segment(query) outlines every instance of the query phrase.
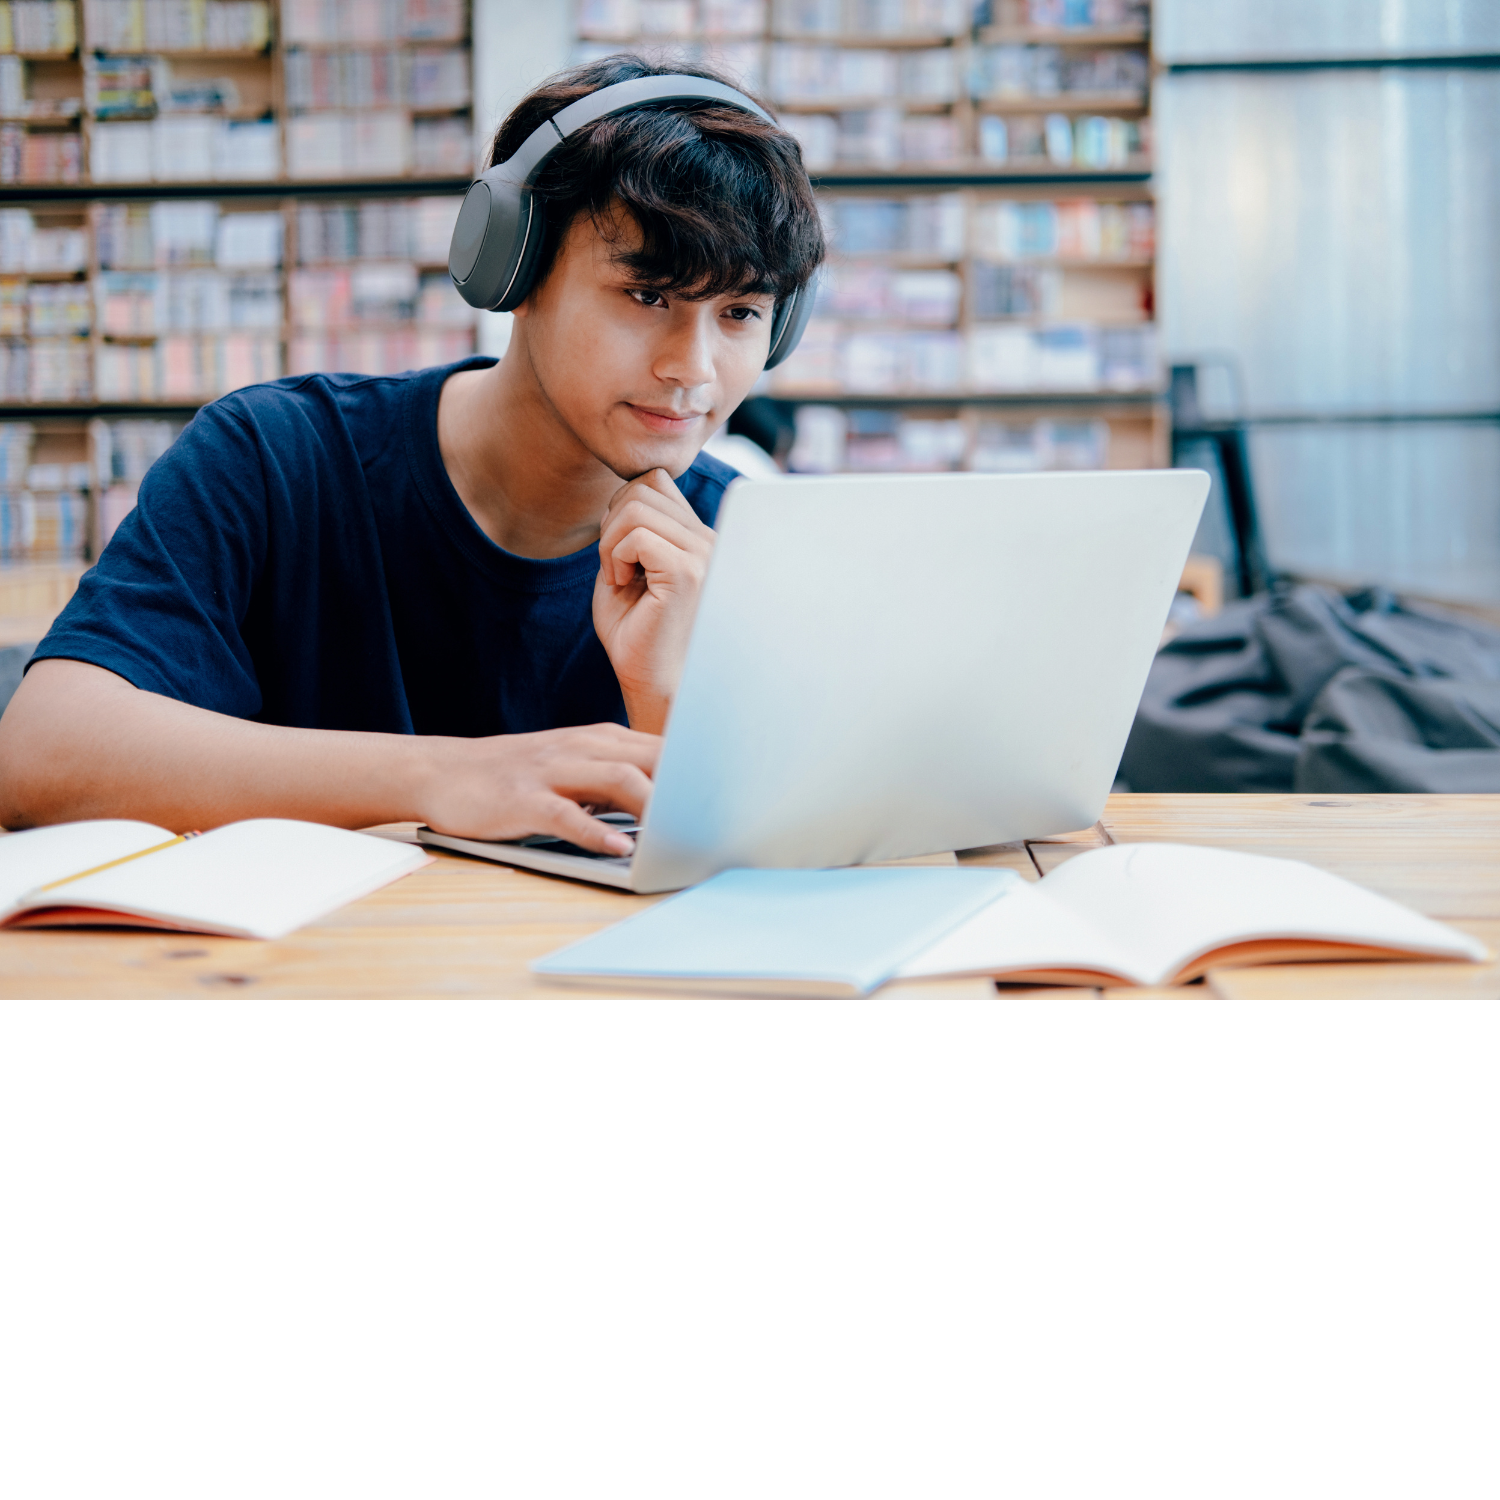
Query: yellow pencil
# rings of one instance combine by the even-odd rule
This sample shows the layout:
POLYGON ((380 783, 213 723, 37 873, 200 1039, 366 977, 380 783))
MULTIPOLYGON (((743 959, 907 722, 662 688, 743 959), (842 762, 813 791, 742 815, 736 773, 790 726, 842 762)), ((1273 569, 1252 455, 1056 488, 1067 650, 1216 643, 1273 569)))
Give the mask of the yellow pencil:
POLYGON ((200 835, 196 830, 173 838, 162 843, 110 861, 40 886, 33 893, 50 890, 145 856, 200 835))

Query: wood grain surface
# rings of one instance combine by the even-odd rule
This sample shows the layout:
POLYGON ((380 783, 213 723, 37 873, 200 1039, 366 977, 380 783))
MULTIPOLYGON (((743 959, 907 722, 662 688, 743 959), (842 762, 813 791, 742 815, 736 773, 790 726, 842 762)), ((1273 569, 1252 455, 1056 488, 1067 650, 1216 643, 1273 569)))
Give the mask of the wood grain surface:
MULTIPOLYGON (((577 997, 596 992, 545 985, 527 973, 529 961, 656 901, 440 852, 434 864, 281 940, 270 942, 122 931, 0 931, 0 997, 205 997, 230 994, 275 997, 577 997)), ((1109 841, 1195 843, 1305 859, 1474 933, 1500 952, 1500 796, 1437 797, 1155 796, 1132 794, 1112 797, 1101 825, 1075 834, 961 853, 959 863, 1013 868, 1032 880, 1065 859, 1109 841)), ((1500 996, 1500 966, 1379 963, 1307 965, 1215 972, 1205 984, 1168 992, 1173 998, 1404 995, 1500 996)), ((998 991, 982 980, 890 986, 884 996, 1016 999, 1048 994, 1060 1000, 1094 997, 1098 991, 998 991)), ((1108 995, 1141 997, 1142 991, 1108 991, 1108 995)))

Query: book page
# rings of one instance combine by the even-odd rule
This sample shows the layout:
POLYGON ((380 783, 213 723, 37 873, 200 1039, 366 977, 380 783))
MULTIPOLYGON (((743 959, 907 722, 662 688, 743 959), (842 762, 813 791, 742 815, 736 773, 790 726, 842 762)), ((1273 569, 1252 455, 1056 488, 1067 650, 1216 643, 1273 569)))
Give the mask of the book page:
POLYGON ((1104 974, 1145 983, 1138 975, 1139 961, 1128 947, 1101 931, 1079 913, 1048 899, 1045 887, 1051 876, 1037 885, 1019 885, 900 967, 894 977, 907 978, 973 974, 996 975, 1077 971, 1092 975, 1104 974))
POLYGON ((1144 983, 1167 983, 1195 957, 1221 947, 1266 939, 1304 939, 1454 958, 1483 958, 1486 951, 1480 942, 1377 894, 1302 862, 1203 847, 1152 843, 1117 845, 1075 857, 1045 877, 1036 888, 1057 905, 1133 956, 1144 983))
POLYGON ((21 898, 37 888, 163 843, 177 836, 170 831, 135 820, 89 820, 27 830, 0 837, 0 914, 7 914, 21 898))
POLYGON ((61 885, 52 891, 24 898, 25 908, 53 905, 155 917, 193 931, 263 938, 279 937, 432 861, 431 856, 413 846, 317 824, 264 818, 232 824, 140 859, 61 885))

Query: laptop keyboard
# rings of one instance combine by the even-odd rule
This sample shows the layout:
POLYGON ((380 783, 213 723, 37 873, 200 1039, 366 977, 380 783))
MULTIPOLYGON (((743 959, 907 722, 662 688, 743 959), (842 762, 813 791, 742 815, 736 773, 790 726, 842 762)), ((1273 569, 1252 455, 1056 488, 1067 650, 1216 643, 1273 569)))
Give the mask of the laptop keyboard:
MULTIPOLYGON (((536 835, 514 841, 522 847, 542 849, 547 852, 575 856, 596 861, 628 866, 631 857, 608 854, 584 848, 564 839, 548 835, 536 835)), ((640 824, 633 816, 625 813, 606 813, 598 815, 600 821, 607 823, 620 832, 635 838, 640 832, 640 824)))

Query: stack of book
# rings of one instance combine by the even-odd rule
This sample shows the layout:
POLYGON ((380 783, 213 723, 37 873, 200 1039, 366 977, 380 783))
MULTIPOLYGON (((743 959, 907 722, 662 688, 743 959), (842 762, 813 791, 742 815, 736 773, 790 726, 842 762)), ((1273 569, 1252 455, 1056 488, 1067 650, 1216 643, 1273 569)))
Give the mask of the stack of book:
POLYGON ((412 259, 425 268, 445 267, 461 198, 450 196, 432 196, 413 199, 308 200, 297 206, 297 262, 307 265, 339 261, 412 259))
POLYGON ((69 95, 63 84, 54 95, 33 96, 29 74, 32 65, 14 54, 0 54, 0 115, 8 119, 23 119, 43 122, 74 119, 79 115, 81 100, 75 95, 69 95))
POLYGON ((579 35, 593 40, 631 40, 639 36, 653 36, 671 40, 688 39, 698 36, 759 37, 765 29, 767 13, 766 0, 580 0, 577 22, 579 35))
POLYGON ((890 38, 952 36, 966 31, 970 21, 969 0, 775 0, 772 23, 777 35, 798 36, 890 38))
POLYGON ((210 201, 99 204, 95 218, 100 270, 96 293, 100 342, 97 359, 97 393, 104 400, 200 400, 281 375, 283 219, 280 212, 229 208, 210 201))
POLYGON ((849 320, 882 321, 898 320, 907 324, 946 327, 957 326, 962 292, 962 280, 956 271, 941 269, 906 270, 878 261, 845 261, 831 265, 820 280, 816 310, 819 316, 849 320))
POLYGON ((798 472, 937 471, 1028 472, 1063 469, 1104 469, 1112 456, 1110 422, 1092 417, 999 417, 976 410, 937 414, 811 404, 798 407, 791 464, 798 472))
POLYGON ((1155 207, 1147 202, 1112 202, 1089 199, 1058 201, 991 199, 977 203, 972 219, 971 243, 974 253, 1006 261, 1055 259, 1082 262, 1149 262, 1155 255, 1155 207))
POLYGON ((1121 33, 1144 32, 1149 20, 1150 0, 979 0, 976 10, 976 21, 983 29, 992 26, 1014 30, 1029 28, 1041 31, 1095 30, 1121 33))
POLYGON ((821 206, 834 252, 838 255, 897 254, 958 260, 965 252, 967 228, 967 200, 961 192, 918 193, 897 197, 823 195, 821 206))
POLYGON ((12 52, 36 56, 56 55, 63 56, 73 53, 78 45, 77 10, 72 0, 11 0, 11 3, 0 3, 0 52, 12 52))
POLYGON ((580 63, 619 51, 633 42, 652 47, 670 46, 673 55, 694 63, 708 63, 733 77, 753 92, 761 92, 765 84, 764 36, 768 17, 767 0, 580 0, 577 21, 577 42, 572 61, 580 63))
POLYGON ((92 386, 87 335, 90 321, 88 284, 76 278, 88 263, 85 231, 68 225, 39 225, 30 209, 0 209, 0 399, 12 401, 87 400, 92 386))
POLYGON ((1109 99, 1123 106, 1144 106, 1149 82, 1149 62, 1145 52, 1132 49, 1102 49, 1091 51, 1047 45, 1001 45, 976 48, 973 61, 972 85, 975 98, 999 100, 1057 100, 1066 107, 1069 96, 1086 96, 1093 100, 1109 99))
POLYGON ((381 374, 458 360, 474 352, 474 312, 456 293, 445 270, 448 247, 461 198, 311 202, 300 205, 297 220, 297 267, 290 276, 288 370, 293 374, 329 369, 381 374))
POLYGON ((1091 419, 1020 421, 986 417, 977 422, 975 441, 969 465, 974 470, 990 472, 1021 472, 1062 469, 1094 470, 1106 468, 1109 459, 1110 427, 1106 421, 1091 419))
POLYGON ((114 51, 160 51, 262 52, 270 45, 270 5, 263 0, 129 0, 84 0, 85 31, 89 47, 114 51))
POLYGON ((1151 324, 1150 263, 1154 248, 1154 213, 1147 201, 1023 200, 960 192, 901 195, 826 194, 822 202, 832 250, 811 323, 797 352, 771 376, 770 387, 782 394, 954 395, 1140 392, 1157 388, 1159 376, 1151 324))
POLYGON ((842 471, 875 471, 930 472, 961 469, 968 444, 966 426, 960 418, 906 415, 890 411, 853 408, 846 413, 843 451, 833 468, 842 471))
POLYGON ((962 51, 955 43, 968 31, 966 7, 941 0, 853 0, 794 0, 775 8, 769 58, 769 92, 783 109, 783 124, 798 137, 808 169, 817 172, 840 166, 894 167, 903 163, 953 162, 969 155, 968 126, 954 107, 968 94, 962 51), (886 49, 862 44, 884 38, 918 44, 886 49))
POLYGON ((0 560, 7 562, 67 562, 82 559, 87 539, 89 468, 87 463, 33 462, 34 427, 29 422, 0 423, 0 560))
POLYGON ((27 315, 25 331, 34 338, 88 334, 91 324, 91 311, 88 284, 80 281, 32 282, 27 289, 27 315))
POLYGON ((461 0, 425 0, 421 3, 380 3, 358 8, 336 6, 323 0, 288 0, 282 9, 288 117, 286 128, 287 172, 296 179, 466 175, 473 167, 470 70, 468 46, 432 47, 415 44, 467 42, 467 14, 461 0), (347 49, 327 50, 331 44, 347 44, 347 49))
POLYGON ((75 183, 80 180, 82 158, 81 135, 74 131, 31 131, 23 124, 12 122, 0 125, 0 182, 32 184, 75 183))
POLYGON ((23 208, 0 209, 0 272, 65 273, 80 272, 86 269, 88 262, 87 231, 81 227, 38 224, 33 211, 23 208))
POLYGON ((276 123, 265 114, 266 99, 246 96, 234 77, 190 74, 163 57, 90 54, 84 62, 84 101, 95 122, 91 133, 90 172, 93 181, 103 182, 272 180, 280 175, 280 150, 276 123))
POLYGON ((135 505, 141 481, 152 464, 172 443, 185 425, 179 421, 129 419, 109 421, 94 419, 89 425, 89 436, 94 458, 94 471, 99 492, 94 541, 95 555, 108 541, 121 521, 135 505))

